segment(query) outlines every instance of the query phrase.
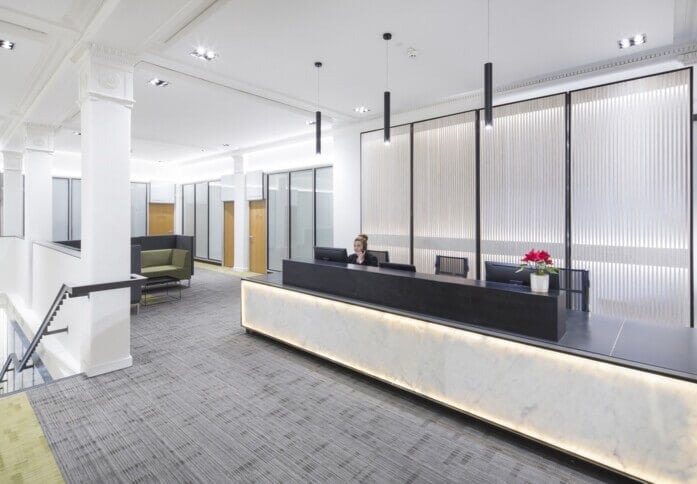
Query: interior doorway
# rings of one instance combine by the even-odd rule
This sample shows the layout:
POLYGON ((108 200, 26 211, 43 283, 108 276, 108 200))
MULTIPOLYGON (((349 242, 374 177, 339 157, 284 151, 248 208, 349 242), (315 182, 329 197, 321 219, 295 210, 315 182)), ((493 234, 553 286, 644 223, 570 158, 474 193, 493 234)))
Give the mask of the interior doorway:
POLYGON ((148 235, 169 235, 174 233, 174 204, 158 203, 151 203, 149 206, 149 218, 148 235))
POLYGON ((234 267, 234 202, 227 201, 229 202, 224 202, 224 244, 223 265, 226 267, 234 267))
POLYGON ((266 200, 258 200, 256 201, 250 201, 249 219, 250 223, 250 237, 249 241, 250 259, 250 271, 265 274, 267 271, 267 237, 266 214, 266 200))

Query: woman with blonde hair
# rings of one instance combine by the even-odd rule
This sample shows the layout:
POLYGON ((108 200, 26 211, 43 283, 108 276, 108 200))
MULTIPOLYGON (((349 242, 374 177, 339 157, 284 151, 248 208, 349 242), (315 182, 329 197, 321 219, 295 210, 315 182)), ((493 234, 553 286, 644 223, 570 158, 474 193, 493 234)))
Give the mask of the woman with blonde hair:
POLYGON ((368 236, 364 234, 359 234, 354 240, 353 247, 355 252, 348 257, 348 263, 362 265, 373 266, 378 267, 378 261, 376 257, 367 253, 367 246, 368 236))

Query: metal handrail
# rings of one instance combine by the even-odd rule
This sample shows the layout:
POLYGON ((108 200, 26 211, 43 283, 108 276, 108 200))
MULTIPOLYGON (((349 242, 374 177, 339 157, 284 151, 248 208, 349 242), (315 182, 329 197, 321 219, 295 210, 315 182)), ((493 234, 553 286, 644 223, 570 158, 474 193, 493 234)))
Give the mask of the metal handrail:
POLYGON ((147 281, 147 277, 136 274, 132 274, 128 280, 103 283, 99 283, 77 286, 69 286, 62 284, 50 308, 21 359, 20 360, 14 352, 8 355, 0 371, 0 383, 5 382, 4 378, 8 370, 20 372, 28 368, 28 364, 43 336, 60 333, 69 331, 67 327, 59 330, 49 331, 48 328, 65 300, 70 297, 80 297, 89 296, 90 293, 123 288, 130 288, 135 286, 142 285, 147 281), (9 368, 11 363, 14 363, 13 368, 9 368))

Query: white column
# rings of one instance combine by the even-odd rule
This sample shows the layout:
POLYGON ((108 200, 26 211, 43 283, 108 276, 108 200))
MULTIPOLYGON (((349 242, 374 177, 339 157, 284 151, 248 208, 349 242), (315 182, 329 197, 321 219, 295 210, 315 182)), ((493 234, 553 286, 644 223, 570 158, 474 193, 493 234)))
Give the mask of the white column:
POLYGON ((52 237, 52 170, 54 150, 54 137, 55 127, 31 124, 26 124, 26 132, 24 162, 25 207, 24 254, 26 272, 23 276, 22 293, 27 306, 32 306, 34 288, 32 286, 33 270, 33 243, 39 241, 51 241, 52 237))
POLYGON ((3 167, 4 171, 2 193, 2 231, 1 235, 22 237, 23 233, 23 197, 22 174, 22 163, 23 157, 22 153, 17 152, 3 151, 3 167))
MULTIPOLYGON (((102 282, 124 280, 130 275, 130 154, 132 93, 134 58, 121 51, 94 45, 80 59, 80 85, 82 160, 82 215, 82 263, 87 282, 102 282)), ((82 347, 81 364, 84 371, 89 377, 130 366, 132 362, 130 351, 130 293, 128 288, 91 294, 90 299, 90 315, 82 347)))
POLYGON ((234 169, 235 203, 234 207, 235 211, 235 243, 234 270, 242 272, 248 272, 250 267, 249 256, 249 205, 246 194, 246 179, 244 171, 244 161, 242 156, 233 155, 234 169))

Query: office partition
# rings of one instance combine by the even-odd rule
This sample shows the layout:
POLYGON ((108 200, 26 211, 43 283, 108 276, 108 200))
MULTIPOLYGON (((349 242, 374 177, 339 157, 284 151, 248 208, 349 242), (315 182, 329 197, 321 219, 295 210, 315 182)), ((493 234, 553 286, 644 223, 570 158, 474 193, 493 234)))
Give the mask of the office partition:
POLYGON ((131 237, 147 236, 148 196, 148 187, 147 183, 131 183, 131 237))
POLYGON ((532 248, 546 250, 552 255, 555 265, 563 267, 565 262, 565 96, 562 94, 494 107, 495 123, 493 129, 485 129, 482 116, 480 129, 481 137, 480 185, 481 201, 481 261, 519 262, 522 256, 532 248))
POLYGON ((267 213, 268 229, 268 268, 272 270, 282 271, 282 260, 290 257, 289 248, 289 190, 289 173, 284 173, 270 174, 268 177, 268 209, 267 213))
POLYGON ((300 258, 307 259, 313 257, 314 237, 314 201, 313 178, 313 170, 308 170, 294 171, 290 173, 290 238, 291 242, 290 253, 292 258, 300 258))
POLYGON ((411 244, 411 125, 392 127, 390 145, 384 145, 382 131, 363 133, 361 139, 361 230, 369 236, 369 249, 390 251, 390 262, 412 263, 411 244))
POLYGON ((470 112, 413 124, 413 170, 414 264, 419 272, 433 272, 436 255, 444 255, 468 258, 470 269, 468 277, 475 278, 476 246, 476 182, 475 149, 476 137, 475 112, 470 112))
POLYGON ((571 241, 572 267, 589 269, 592 275, 591 306, 594 312, 631 318, 665 321, 677 325, 689 325, 691 308, 691 156, 690 152, 691 120, 691 86, 689 69, 676 72, 571 92, 571 154, 572 166, 571 241))
POLYGON ((70 239, 69 230, 70 179, 66 178, 53 178, 52 183, 52 209, 53 213, 52 236, 52 241, 64 241, 70 239))
POLYGON ((333 167, 318 168, 315 171, 315 225, 316 229, 315 238, 315 245, 321 247, 333 247, 333 220, 334 216, 333 207, 333 167))
POLYGON ((183 215, 182 231, 183 235, 195 236, 195 185, 193 184, 182 185, 182 217, 183 215))
POLYGON ((71 185, 70 190, 71 194, 70 209, 70 240, 77 240, 81 239, 81 179, 71 179, 71 185))
POLYGON ((208 216, 209 228, 208 226, 209 250, 208 259, 216 261, 222 261, 223 245, 223 230, 222 226, 223 222, 223 216, 222 189, 220 182, 209 182, 208 216))
POLYGON ((195 184, 195 257, 199 258, 208 259, 208 183, 204 182, 195 184))

